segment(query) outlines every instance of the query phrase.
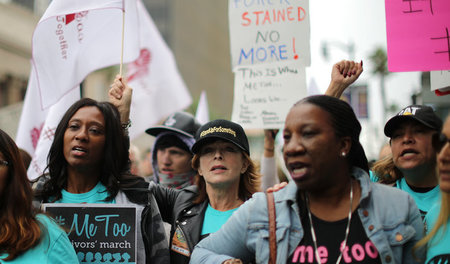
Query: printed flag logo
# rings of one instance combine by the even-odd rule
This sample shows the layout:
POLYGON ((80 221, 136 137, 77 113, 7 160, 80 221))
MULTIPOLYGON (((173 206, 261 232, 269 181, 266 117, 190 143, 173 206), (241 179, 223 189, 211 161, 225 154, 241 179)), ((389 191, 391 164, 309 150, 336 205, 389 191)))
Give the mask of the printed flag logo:
POLYGON ((129 78, 128 76, 128 81, 132 81, 136 78, 144 77, 145 75, 149 74, 149 65, 151 61, 152 55, 151 57, 151 52, 146 48, 144 48, 140 50, 140 52, 139 56, 132 64, 131 62, 128 66, 128 70, 130 73, 129 78))
POLYGON ((35 150, 43 127, 44 126, 44 122, 42 122, 39 128, 34 126, 30 132, 31 140, 34 151, 35 150))

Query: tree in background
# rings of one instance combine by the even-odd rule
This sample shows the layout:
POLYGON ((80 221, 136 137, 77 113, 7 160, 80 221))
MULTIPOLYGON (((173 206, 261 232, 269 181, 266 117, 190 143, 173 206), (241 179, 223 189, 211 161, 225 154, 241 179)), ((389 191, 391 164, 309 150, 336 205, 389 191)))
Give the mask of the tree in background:
POLYGON ((391 105, 388 109, 387 103, 385 87, 385 82, 386 78, 390 73, 387 66, 387 54, 384 48, 378 46, 370 55, 370 60, 374 68, 371 73, 380 78, 380 89, 382 102, 383 116, 383 120, 386 120, 386 115, 388 111, 395 111, 397 106, 391 105))

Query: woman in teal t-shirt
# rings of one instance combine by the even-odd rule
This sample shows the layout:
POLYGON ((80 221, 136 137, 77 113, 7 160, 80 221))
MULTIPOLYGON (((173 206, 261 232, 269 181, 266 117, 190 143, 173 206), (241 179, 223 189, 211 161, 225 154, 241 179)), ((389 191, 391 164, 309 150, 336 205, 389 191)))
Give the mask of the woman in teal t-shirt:
POLYGON ((32 193, 30 185, 27 178, 26 171, 17 147, 14 142, 4 131, 0 130, 0 244, 0 263, 77 263, 78 260, 74 250, 65 232, 59 228, 59 226, 46 216, 42 214, 37 214, 32 207, 32 193))
POLYGON ((450 259, 450 227, 449 229, 450 221, 450 115, 449 115, 443 127, 442 133, 440 138, 440 142, 442 147, 438 155, 437 159, 439 175, 439 179, 441 194, 441 201, 433 206, 426 216, 425 220, 427 227, 428 233, 426 237, 418 243, 416 247, 427 246, 427 250, 426 263, 449 263, 450 259))
MULTIPOLYGON (((128 115, 122 117, 119 113, 116 106, 108 102, 101 102, 88 98, 82 98, 71 105, 62 117, 55 131, 54 138, 48 154, 48 164, 44 174, 37 181, 34 186, 36 201, 46 203, 104 203, 133 206, 136 210, 136 243, 135 250, 137 263, 165 263, 169 262, 168 244, 162 226, 162 220, 154 198, 148 191, 148 183, 141 177, 129 173, 129 140, 127 136, 127 127, 128 115)), ((124 86, 121 78, 117 77, 112 86, 124 86)), ((106 254, 102 257, 109 258, 106 254)))

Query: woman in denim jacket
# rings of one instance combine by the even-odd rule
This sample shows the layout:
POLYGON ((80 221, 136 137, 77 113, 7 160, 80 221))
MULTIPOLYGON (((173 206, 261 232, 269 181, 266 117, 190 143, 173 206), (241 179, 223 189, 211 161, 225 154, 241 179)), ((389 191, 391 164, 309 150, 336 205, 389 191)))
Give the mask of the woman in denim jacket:
MULTIPOLYGON (((423 255, 422 251, 416 252, 415 258, 412 253, 413 245, 423 237, 423 224, 418 210, 412 198, 407 194, 391 187, 373 183, 369 181, 367 160, 359 139, 361 127, 351 107, 346 103, 336 98, 325 96, 312 96, 299 101, 290 111, 286 119, 283 135, 285 141, 283 149, 285 162, 293 180, 287 187, 275 193, 277 254, 276 263, 416 263, 423 255)), ((269 263, 269 229, 266 196, 262 193, 258 193, 250 200, 240 207, 237 211, 220 230, 199 243, 193 253, 190 263, 239 263, 244 262, 269 263)))

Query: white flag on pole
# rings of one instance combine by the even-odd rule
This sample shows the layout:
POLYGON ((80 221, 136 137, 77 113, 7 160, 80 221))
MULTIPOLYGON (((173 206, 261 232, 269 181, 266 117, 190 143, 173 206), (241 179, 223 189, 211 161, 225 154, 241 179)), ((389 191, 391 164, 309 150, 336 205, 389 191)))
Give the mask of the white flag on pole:
POLYGON ((31 180, 41 175, 47 164, 46 160, 53 138, 56 127, 67 108, 80 98, 79 84, 89 73, 95 70, 120 63, 121 53, 123 14, 125 9, 124 62, 129 62, 135 60, 139 54, 138 28, 139 30, 138 18, 135 0, 92 0, 88 1, 68 0, 53 0, 38 24, 33 35, 32 69, 17 136, 18 145, 28 151, 34 157, 27 173, 31 180))
POLYGON ((137 4, 140 28, 139 27, 140 45, 140 54, 138 59, 132 63, 128 64, 128 83, 133 89, 133 96, 131 108, 130 117, 133 123, 129 131, 131 140, 143 133, 148 128, 170 114, 188 107, 192 101, 190 94, 181 76, 178 71, 173 54, 167 46, 141 1, 139 0, 137 4))
POLYGON ((206 91, 202 91, 197 108, 196 113, 196 119, 202 124, 204 124, 210 121, 209 118, 209 109, 207 100, 206 91))
POLYGON ((52 143, 54 138, 54 134, 57 127, 62 117, 69 107, 75 102, 80 99, 80 90, 78 86, 76 89, 72 89, 69 93, 65 94, 57 103, 51 106, 48 112, 47 117, 41 131, 37 146, 28 170, 28 176, 31 181, 42 175, 43 171, 47 165, 47 157, 52 143))
POLYGON ((39 22, 33 34, 33 44, 32 59, 36 71, 37 83, 40 94, 40 102, 43 108, 48 108, 71 90, 78 86, 85 77, 91 72, 98 69, 120 63, 123 17, 123 11, 125 9, 124 62, 131 62, 139 56, 138 35, 138 20, 135 0, 91 0, 87 1, 71 0, 53 0, 39 22))
POLYGON ((49 110, 47 109, 42 109, 39 99, 39 91, 37 86, 37 82, 34 67, 32 67, 31 70, 26 93, 20 119, 17 133, 16 138, 16 144, 21 148, 25 150, 33 157, 41 131, 44 125, 45 120, 49 110))

